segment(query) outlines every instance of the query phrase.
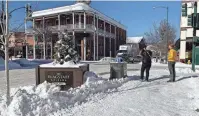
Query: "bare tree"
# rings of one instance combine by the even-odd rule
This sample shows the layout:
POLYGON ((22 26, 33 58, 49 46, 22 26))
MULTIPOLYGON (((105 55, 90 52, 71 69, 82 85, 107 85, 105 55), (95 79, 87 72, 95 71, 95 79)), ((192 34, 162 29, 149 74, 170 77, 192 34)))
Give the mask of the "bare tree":
MULTIPOLYGON (((41 36, 41 40, 40 38, 39 42, 43 42, 43 53, 44 59, 46 59, 47 51, 47 49, 46 49, 49 43, 52 43, 52 34, 53 28, 52 28, 48 26, 47 25, 44 29, 42 28, 36 28, 30 27, 31 31, 32 29, 32 34, 35 34, 41 36)), ((52 49, 53 51, 52 45, 50 45, 51 47, 51 54, 50 55, 52 59, 53 54, 52 53, 52 49)))
POLYGON ((150 44, 157 47, 161 53, 162 52, 164 55, 166 52, 166 50, 165 49, 167 45, 166 46, 167 38, 167 28, 168 30, 168 43, 174 43, 174 41, 176 38, 176 31, 175 27, 170 24, 169 23, 167 27, 167 22, 166 20, 162 20, 158 26, 155 22, 153 25, 153 29, 152 29, 148 32, 145 33, 146 42, 149 44, 150 44))

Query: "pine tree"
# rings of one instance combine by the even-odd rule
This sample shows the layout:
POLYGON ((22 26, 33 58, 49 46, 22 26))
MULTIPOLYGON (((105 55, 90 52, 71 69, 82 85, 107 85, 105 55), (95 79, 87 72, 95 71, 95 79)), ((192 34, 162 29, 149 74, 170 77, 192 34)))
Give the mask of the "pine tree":
POLYGON ((63 32, 59 33, 59 39, 56 43, 54 48, 56 52, 55 55, 55 59, 56 63, 64 64, 64 62, 66 62, 71 61, 75 63, 75 64, 79 62, 79 56, 76 50, 75 51, 75 46, 74 44, 71 36, 69 36, 67 30, 66 30, 63 32))

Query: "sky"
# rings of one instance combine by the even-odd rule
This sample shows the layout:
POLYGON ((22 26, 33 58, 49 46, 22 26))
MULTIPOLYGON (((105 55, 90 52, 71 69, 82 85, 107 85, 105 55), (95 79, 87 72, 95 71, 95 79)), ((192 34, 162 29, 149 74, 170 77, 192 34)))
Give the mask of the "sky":
MULTIPOLYGON (((175 27, 177 31, 177 38, 179 38, 180 32, 180 22, 181 2, 179 1, 151 1, 153 2, 147 1, 139 1, 141 2, 135 1, 92 1, 90 6, 109 16, 120 22, 127 27, 127 36, 143 36, 145 32, 147 32, 151 29, 152 29, 154 23, 158 24, 161 20, 166 19, 166 9, 161 8, 153 9, 154 6, 168 6, 169 8, 169 23, 175 27)), ((28 3, 32 4, 32 9, 35 10, 40 10, 68 5, 70 5, 74 3, 74 1, 40 1, 26 1, 28 2, 22 1, 11 1, 9 4, 9 10, 10 10, 23 6, 28 3)), ((12 28, 17 26, 23 23, 25 15, 25 9, 21 9, 16 11, 12 13, 12 17, 10 23, 10 25, 12 28)))

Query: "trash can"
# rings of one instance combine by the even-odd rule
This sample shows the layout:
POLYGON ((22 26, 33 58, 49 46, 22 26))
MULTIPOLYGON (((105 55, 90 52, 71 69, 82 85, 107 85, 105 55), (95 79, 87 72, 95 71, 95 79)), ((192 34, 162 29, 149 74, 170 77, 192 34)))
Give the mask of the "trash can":
POLYGON ((127 63, 125 62, 110 62, 110 79, 120 78, 124 78, 127 77, 127 63))
POLYGON ((123 62, 123 61, 122 57, 116 57, 115 62, 123 62))

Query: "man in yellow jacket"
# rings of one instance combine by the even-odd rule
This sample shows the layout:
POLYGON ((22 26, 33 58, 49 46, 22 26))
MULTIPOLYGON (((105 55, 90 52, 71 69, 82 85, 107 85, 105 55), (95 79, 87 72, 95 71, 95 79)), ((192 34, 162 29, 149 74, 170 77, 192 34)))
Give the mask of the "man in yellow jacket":
POLYGON ((170 80, 166 82, 175 82, 176 73, 175 70, 175 65, 177 54, 176 50, 174 50, 174 45, 172 44, 170 45, 169 45, 168 60, 168 66, 170 74, 170 80))

